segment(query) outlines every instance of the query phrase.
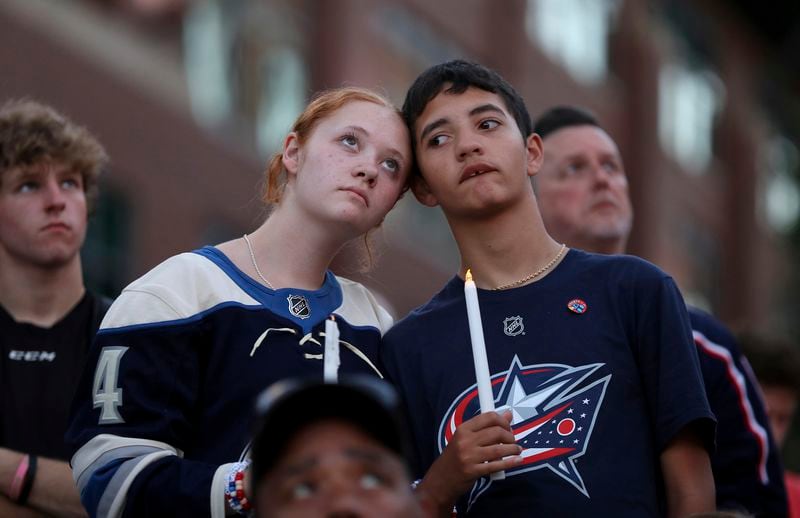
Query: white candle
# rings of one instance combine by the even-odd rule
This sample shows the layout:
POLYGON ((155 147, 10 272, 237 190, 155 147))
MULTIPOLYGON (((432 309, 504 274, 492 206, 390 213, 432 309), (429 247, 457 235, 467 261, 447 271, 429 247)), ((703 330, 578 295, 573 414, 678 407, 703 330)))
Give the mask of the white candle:
POLYGON ((324 378, 325 382, 330 383, 336 383, 338 380, 338 370, 340 363, 339 338, 339 331, 333 315, 325 321, 325 340, 323 360, 324 378))
MULTIPOLYGON (((468 268, 465 277, 465 283, 464 288, 471 342, 481 413, 495 411, 494 399, 486 350, 476 286, 472 278, 471 272, 468 268)), ((501 480, 505 478, 504 470, 490 474, 492 480, 501 480)))

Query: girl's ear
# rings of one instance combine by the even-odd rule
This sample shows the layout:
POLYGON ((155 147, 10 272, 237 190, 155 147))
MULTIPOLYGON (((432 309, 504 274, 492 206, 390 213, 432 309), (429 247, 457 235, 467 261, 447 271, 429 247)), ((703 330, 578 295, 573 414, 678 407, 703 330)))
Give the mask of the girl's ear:
POLYGON ((431 191, 430 187, 421 175, 417 173, 410 180, 410 187, 416 198, 423 205, 430 207, 436 207, 439 203, 436 197, 431 191))
POLYGON ((300 159, 300 148, 298 138, 296 132, 290 132, 286 137, 283 145, 282 162, 288 174, 292 175, 296 174, 299 167, 300 159))
POLYGON ((527 174, 531 177, 535 176, 539 171, 543 163, 544 158, 543 153, 543 145, 540 135, 533 133, 526 139, 527 167, 527 174))

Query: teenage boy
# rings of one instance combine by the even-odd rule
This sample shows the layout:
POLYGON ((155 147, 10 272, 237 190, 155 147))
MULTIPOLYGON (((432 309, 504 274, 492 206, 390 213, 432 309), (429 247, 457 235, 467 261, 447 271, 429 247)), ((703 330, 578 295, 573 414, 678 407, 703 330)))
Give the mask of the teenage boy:
POLYGON ((84 516, 68 463, 69 451, 64 442, 68 411, 91 341, 110 302, 87 291, 84 286, 79 251, 85 237, 88 215, 96 199, 98 177, 108 158, 99 142, 85 129, 75 124, 50 107, 35 101, 7 101, 0 109, 0 516, 84 516))
POLYGON ((399 397, 388 383, 373 377, 352 375, 342 377, 334 384, 308 379, 289 379, 277 382, 261 394, 257 403, 258 429, 252 441, 251 491, 256 515, 261 518, 318 517, 343 517, 420 518, 424 515, 412 490, 407 463, 408 445, 399 397))
POLYGON ((520 96, 500 75, 477 64, 457 60, 432 67, 418 77, 407 94, 403 110, 412 135, 420 174, 411 181, 414 194, 423 205, 442 207, 462 255, 460 271, 433 299, 400 322, 386 336, 381 360, 407 403, 416 448, 416 475, 427 472, 419 487, 421 499, 436 503, 443 514, 457 498, 458 513, 473 516, 593 516, 610 513, 616 516, 682 516, 714 508, 713 482, 706 449, 713 444, 714 422, 704 393, 683 299, 671 278, 647 262, 635 258, 594 255, 564 248, 546 233, 529 179, 542 166, 542 140, 531 131, 530 117, 520 96), (463 287, 466 268, 470 268, 477 283, 495 404, 499 413, 479 414, 463 287), (505 480, 491 480, 489 472, 505 469, 505 480))
MULTIPOLYGON (((624 253, 633 218, 623 161, 615 142, 590 113, 577 107, 559 106, 547 110, 535 123, 533 131, 543 139, 545 162, 536 178, 535 189, 545 226, 552 235, 571 246, 591 252, 618 254, 624 253)), ((764 406, 758 394, 758 386, 732 334, 709 314, 690 306, 688 310, 709 404, 718 422, 716 448, 711 457, 718 509, 743 511, 758 516, 786 516, 787 507, 779 453, 772 439, 764 406)))

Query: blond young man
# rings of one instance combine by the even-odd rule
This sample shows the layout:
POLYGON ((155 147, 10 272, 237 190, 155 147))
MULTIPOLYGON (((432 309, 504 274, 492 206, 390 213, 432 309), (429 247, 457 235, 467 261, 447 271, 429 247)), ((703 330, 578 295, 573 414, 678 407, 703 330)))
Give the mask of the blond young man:
POLYGON ((71 400, 89 346, 109 302, 85 290, 79 250, 85 238, 88 215, 96 200, 98 176, 108 160, 104 149, 91 134, 48 106, 34 101, 8 101, 0 109, 0 353, 0 516, 35 516, 41 513, 56 516, 85 516, 67 461, 69 454, 63 440, 71 400))

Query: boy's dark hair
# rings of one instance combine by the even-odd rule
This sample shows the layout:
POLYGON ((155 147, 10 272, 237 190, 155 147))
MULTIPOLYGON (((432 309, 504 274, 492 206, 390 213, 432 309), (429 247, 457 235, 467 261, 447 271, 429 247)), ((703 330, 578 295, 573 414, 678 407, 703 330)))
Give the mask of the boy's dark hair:
POLYGON ((524 101, 511 85, 496 72, 482 65, 464 60, 454 60, 431 67, 418 76, 407 92, 402 109, 403 117, 411 132, 412 149, 417 148, 414 127, 416 121, 430 101, 441 92, 452 94, 461 94, 471 86, 499 95, 514 118, 524 140, 532 133, 531 119, 524 101), (446 84, 451 85, 444 90, 446 84))
POLYGON ((800 350, 793 344, 785 339, 748 332, 737 335, 738 341, 743 353, 748 360, 760 384, 766 386, 783 387, 800 395, 800 350))
POLYGON ((103 147, 89 131, 71 121, 51 107, 32 100, 23 99, 6 101, 0 108, 0 183, 4 172, 12 168, 35 166, 42 162, 52 161, 64 164, 82 175, 88 211, 91 213, 98 195, 98 177, 108 161, 108 157, 103 147))
POLYGON ((534 124, 533 131, 543 139, 548 135, 565 127, 588 125, 594 126, 602 129, 593 113, 587 110, 573 106, 562 105, 564 106, 556 106, 547 110, 541 114, 534 124))

